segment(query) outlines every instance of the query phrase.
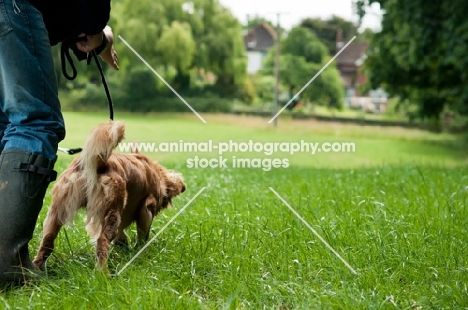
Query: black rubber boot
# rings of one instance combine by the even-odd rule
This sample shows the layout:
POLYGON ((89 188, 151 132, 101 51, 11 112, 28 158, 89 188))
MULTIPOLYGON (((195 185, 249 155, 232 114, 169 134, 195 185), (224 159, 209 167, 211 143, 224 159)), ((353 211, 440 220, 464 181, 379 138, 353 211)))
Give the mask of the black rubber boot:
POLYGON ((1 153, 0 158, 0 283, 20 284, 31 278, 31 272, 36 269, 29 257, 28 244, 32 237, 47 188, 50 182, 56 179, 57 174, 53 169, 55 161, 49 160, 42 156, 19 150, 8 150, 1 153))

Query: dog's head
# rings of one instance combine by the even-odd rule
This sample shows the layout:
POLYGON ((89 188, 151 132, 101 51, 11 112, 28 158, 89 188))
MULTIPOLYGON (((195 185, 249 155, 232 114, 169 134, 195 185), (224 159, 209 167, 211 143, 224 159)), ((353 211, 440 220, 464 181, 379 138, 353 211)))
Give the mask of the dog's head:
POLYGON ((170 171, 166 171, 166 176, 164 179, 166 189, 166 193, 164 197, 163 198, 162 207, 165 208, 172 204, 172 199, 182 193, 186 190, 186 185, 184 182, 182 175, 179 173, 170 171))

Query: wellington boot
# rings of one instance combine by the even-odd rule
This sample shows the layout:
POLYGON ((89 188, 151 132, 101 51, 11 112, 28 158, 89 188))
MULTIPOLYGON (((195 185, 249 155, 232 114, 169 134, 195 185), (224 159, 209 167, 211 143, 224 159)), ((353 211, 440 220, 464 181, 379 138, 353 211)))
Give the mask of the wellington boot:
POLYGON ((8 150, 2 152, 0 156, 0 283, 22 284, 34 275, 36 268, 29 258, 28 243, 32 237, 47 188, 50 182, 55 180, 57 174, 53 169, 55 161, 47 159, 43 156, 20 150, 8 150))

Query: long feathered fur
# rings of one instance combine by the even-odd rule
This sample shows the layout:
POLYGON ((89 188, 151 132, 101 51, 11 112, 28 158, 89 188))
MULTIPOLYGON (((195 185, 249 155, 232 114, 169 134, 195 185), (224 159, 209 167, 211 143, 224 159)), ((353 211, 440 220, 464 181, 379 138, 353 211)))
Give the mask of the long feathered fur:
POLYGON ((108 123, 102 124, 93 129, 89 135, 84 145, 82 154, 79 160, 79 163, 83 170, 82 177, 86 179, 85 184, 88 198, 97 184, 97 175, 96 171, 107 162, 109 157, 117 146, 125 137, 125 127, 123 122, 119 121, 109 121, 108 123))
MULTIPOLYGON (((87 206, 86 229, 92 240, 96 240, 101 233, 102 226, 101 221, 103 209, 96 207, 102 205, 99 200, 107 196, 99 192, 106 189, 98 185, 98 171, 104 167, 107 161, 116 147, 125 137, 125 126, 123 122, 119 121, 110 121, 94 128, 89 135, 83 147, 83 151, 78 163, 82 169, 81 180, 88 199, 87 206)), ((127 197, 123 197, 125 202, 127 197)))

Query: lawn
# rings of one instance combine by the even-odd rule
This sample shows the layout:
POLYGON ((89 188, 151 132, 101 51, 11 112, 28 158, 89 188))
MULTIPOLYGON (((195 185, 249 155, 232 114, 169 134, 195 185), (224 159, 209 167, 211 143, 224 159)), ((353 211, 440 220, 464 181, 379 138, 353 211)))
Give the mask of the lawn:
MULTIPOLYGON (((153 221, 151 239, 203 186, 207 188, 148 247, 127 269, 121 270, 139 250, 138 246, 125 250, 114 248, 108 266, 113 276, 104 275, 95 269, 93 244, 89 242, 83 226, 84 212, 79 215, 74 226, 63 229, 58 237, 55 250, 48 262, 46 278, 0 294, 0 308, 15 309, 306 309, 322 308, 343 309, 412 309, 435 308, 455 309, 468 307, 468 241, 468 213, 466 207, 468 199, 468 154, 466 142, 455 136, 397 128, 383 128, 304 121, 279 120, 277 129, 267 123, 266 119, 220 115, 202 115, 208 123, 204 124, 192 114, 180 115, 147 115, 116 114, 127 123, 127 140, 141 143, 227 141, 286 142, 353 142, 356 152, 348 153, 287 154, 278 151, 270 157, 288 160, 288 168, 232 168, 233 158, 267 158, 263 153, 228 152, 222 155, 227 160, 228 168, 189 168, 186 161, 194 157, 219 158, 217 153, 186 152, 146 153, 168 167, 180 171, 184 176, 189 189, 175 201, 173 208, 165 211, 153 221), (358 273, 354 273, 313 234, 311 230, 274 194, 271 187, 358 273)), ((68 137, 60 146, 77 147, 82 145, 90 129, 107 118, 105 114, 66 113, 68 137)), ((34 255, 39 243, 43 222, 51 197, 48 193, 31 246, 34 255)), ((60 154, 56 169, 62 172, 74 156, 60 154)), ((133 227, 129 234, 134 245, 135 232, 133 227)))

